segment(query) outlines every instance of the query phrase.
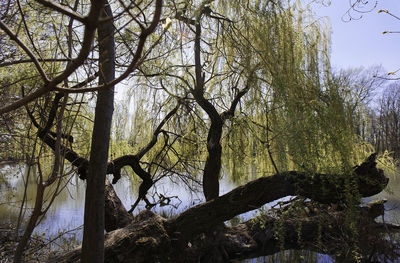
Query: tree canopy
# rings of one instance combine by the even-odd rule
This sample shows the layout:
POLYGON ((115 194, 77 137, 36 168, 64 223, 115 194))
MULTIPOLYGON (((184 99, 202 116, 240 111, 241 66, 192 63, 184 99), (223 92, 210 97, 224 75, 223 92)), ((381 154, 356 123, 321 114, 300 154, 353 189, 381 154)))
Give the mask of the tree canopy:
MULTIPOLYGON (((178 179, 189 185, 195 182, 202 186, 206 201, 219 203, 219 181, 223 171, 235 181, 254 179, 261 176, 296 176, 316 179, 322 174, 349 174, 347 178, 331 179, 344 189, 339 197, 332 197, 332 202, 344 198, 349 205, 358 205, 361 182, 351 179, 357 165, 375 151, 362 132, 362 121, 370 92, 378 83, 362 77, 352 79, 354 72, 334 72, 330 65, 330 29, 299 1, 219 1, 205 0, 165 1, 45 0, 5 2, 0 5, 0 73, 1 99, 2 147, 10 147, 3 155, 46 164, 50 171, 39 175, 38 193, 43 193, 46 187, 67 176, 64 159, 69 161, 81 179, 87 180, 87 187, 82 262, 102 262, 104 258, 97 256, 104 246, 104 211, 106 174, 112 174, 115 185, 124 173, 122 168, 130 166, 129 173, 141 179, 137 201, 128 210, 132 213, 141 200, 152 206, 146 196, 148 190, 162 178, 178 179)), ((39 196, 32 225, 45 213, 39 196)), ((388 113, 392 102, 388 101, 385 119, 395 118, 388 113)), ((306 197, 312 186, 301 183, 306 197)), ((25 235, 28 239, 33 230, 28 228, 25 235)), ((25 242, 18 251, 20 259, 25 242)), ((313 182, 313 186, 327 186, 313 182)), ((383 179, 378 185, 386 185, 383 179)), ((314 194, 311 198, 320 201, 314 194)))

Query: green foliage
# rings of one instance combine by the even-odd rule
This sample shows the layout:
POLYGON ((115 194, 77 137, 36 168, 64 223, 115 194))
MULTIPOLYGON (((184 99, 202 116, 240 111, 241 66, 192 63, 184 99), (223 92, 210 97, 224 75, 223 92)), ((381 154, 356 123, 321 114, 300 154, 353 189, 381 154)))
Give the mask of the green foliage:
MULTIPOLYGON (((258 174, 274 173, 271 157, 275 162, 280 170, 298 169, 307 171, 332 172, 343 171, 350 168, 354 163, 354 147, 355 139, 351 121, 353 114, 352 102, 346 98, 347 87, 330 71, 329 58, 329 32, 311 18, 308 11, 303 9, 298 4, 287 8, 256 5, 245 8, 241 12, 246 22, 240 23, 237 30, 242 34, 236 39, 231 39, 232 42, 243 44, 242 50, 251 50, 251 62, 256 69, 255 79, 252 83, 252 88, 244 100, 241 114, 228 125, 225 149, 230 171, 241 171, 238 164, 247 166, 254 161, 259 170, 258 174), (272 157, 267 154, 267 148, 272 152, 272 157)), ((236 48, 229 48, 229 58, 235 58, 236 48)), ((245 58, 246 54, 241 54, 240 58, 245 58)))

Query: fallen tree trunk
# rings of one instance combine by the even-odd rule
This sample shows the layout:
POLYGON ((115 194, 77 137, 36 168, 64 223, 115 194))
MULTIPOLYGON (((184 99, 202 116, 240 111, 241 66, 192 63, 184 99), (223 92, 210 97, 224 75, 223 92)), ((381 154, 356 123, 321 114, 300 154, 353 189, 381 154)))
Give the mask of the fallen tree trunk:
POLYGON ((271 202, 283 197, 298 195, 309 198, 320 203, 335 203, 346 198, 345 194, 346 184, 346 177, 350 177, 356 184, 359 192, 362 197, 372 196, 380 192, 387 186, 388 180, 381 169, 376 168, 376 164, 375 159, 371 159, 358 166, 351 175, 340 175, 308 174, 297 172, 287 172, 257 179, 237 188, 226 194, 220 197, 192 208, 182 213, 176 218, 168 221, 168 227, 173 232, 178 230, 184 236, 189 236, 210 230, 213 227, 240 214, 256 209, 267 203, 271 202))
POLYGON ((114 189, 110 182, 106 178, 105 191, 105 230, 108 232, 124 227, 131 223, 134 217, 129 213, 127 211, 123 205, 121 201, 114 190, 114 189))
POLYGON ((385 212, 383 202, 378 202, 361 208, 357 211, 359 215, 357 225, 362 227, 358 229, 358 239, 354 240, 352 236, 346 236, 342 234, 351 232, 345 229, 346 211, 320 211, 312 216, 300 218, 294 217, 279 219, 267 215, 263 215, 232 227, 224 227, 213 235, 204 235, 191 242, 180 252, 184 257, 186 262, 225 262, 236 259, 241 259, 272 255, 278 252, 290 249, 295 250, 307 250, 334 256, 338 262, 350 262, 354 259, 352 254, 354 247, 349 244, 357 242, 357 248, 360 254, 367 258, 373 255, 383 254, 394 259, 398 258, 399 254, 395 254, 393 247, 390 243, 376 237, 382 232, 382 224, 376 223, 373 219, 385 212))
MULTIPOLYGON (((133 219, 127 224, 130 219, 128 214, 120 202, 114 202, 105 208, 112 210, 108 215, 119 215, 116 219, 108 222, 118 222, 108 229, 122 228, 109 232, 106 237, 105 246, 105 256, 106 262, 152 262, 186 261, 190 259, 194 261, 202 260, 215 262, 235 258, 241 258, 258 254, 268 255, 283 249, 294 248, 299 248, 307 244, 307 249, 316 250, 312 245, 320 238, 323 243, 326 239, 325 235, 331 226, 345 218, 345 212, 329 212, 325 223, 321 226, 320 219, 316 217, 297 218, 285 220, 279 223, 286 229, 284 246, 277 246, 277 241, 274 236, 277 218, 266 217, 259 221, 255 220, 230 228, 222 226, 223 222, 232 218, 237 215, 260 207, 264 204, 289 195, 300 195, 322 203, 332 203, 345 198, 344 190, 347 177, 338 175, 334 176, 319 174, 309 175, 297 172, 287 172, 261 178, 239 187, 224 195, 189 209, 176 217, 168 220, 156 215, 149 211, 144 211, 133 219), (218 245, 219 249, 213 255, 210 244, 218 245), (301 229, 301 235, 297 233, 293 237, 294 229, 301 229), (296 240, 296 236, 302 236, 301 240, 296 240), (287 242, 294 239, 296 242, 287 242)), ((380 192, 386 187, 388 180, 380 169, 376 168, 375 158, 370 158, 365 162, 355 168, 353 174, 349 175, 352 181, 356 184, 361 196, 369 196, 380 192)), ((49 261, 51 262, 74 262, 79 258, 80 247, 65 255, 49 261)), ((361 218, 368 218, 370 224, 377 215, 372 209, 359 213, 364 213, 361 218)), ((107 190, 107 195, 114 191, 109 183, 107 190)), ((339 232, 334 228, 331 233, 339 232)))

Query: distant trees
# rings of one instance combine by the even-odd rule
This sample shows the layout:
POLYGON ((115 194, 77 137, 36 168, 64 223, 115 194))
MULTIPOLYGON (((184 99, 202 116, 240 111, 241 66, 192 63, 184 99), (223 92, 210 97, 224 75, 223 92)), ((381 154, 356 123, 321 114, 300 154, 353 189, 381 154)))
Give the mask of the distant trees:
POLYGON ((393 153, 394 157, 398 160, 400 160, 400 82, 391 83, 386 87, 377 103, 377 112, 374 119, 374 124, 373 128, 375 136, 375 146, 378 151, 388 151, 393 153))
MULTIPOLYGON (((364 136, 365 132, 361 130, 362 139, 366 140, 372 143, 377 151, 381 152, 386 151, 390 152, 397 161, 400 162, 399 133, 400 122, 399 117, 399 108, 400 98, 399 94, 400 90, 399 78, 397 75, 400 69, 394 70, 389 71, 391 72, 374 74, 368 78, 372 79, 376 79, 380 81, 384 80, 393 81, 385 83, 385 87, 379 91, 380 94, 375 94, 375 98, 379 98, 369 105, 370 109, 368 114, 369 116, 369 124, 366 125, 366 131, 370 134, 368 139, 364 136)), ((346 13, 346 19, 359 18, 362 13, 376 11, 381 14, 388 15, 393 19, 400 21, 400 19, 394 10, 384 9, 376 10, 377 3, 359 0, 354 0, 350 2, 349 10, 346 13), (357 14, 357 16, 353 17, 352 13, 357 14)), ((392 29, 383 31, 382 34, 396 34, 400 33, 398 30, 392 29)))
POLYGON ((399 82, 380 77, 378 77, 383 75, 383 69, 379 67, 375 67, 367 69, 362 68, 344 71, 334 74, 337 82, 343 87, 349 87, 342 90, 342 95, 349 110, 352 116, 351 120, 354 130, 353 132, 358 136, 358 141, 362 143, 368 143, 378 152, 382 153, 387 150, 395 159, 399 160, 400 156, 399 151, 399 128, 400 122, 399 118, 400 90, 399 82))
MULTIPOLYGON (((358 134, 365 140, 369 141, 375 148, 378 152, 388 151, 399 161, 400 156, 399 149, 399 145, 398 129, 399 125, 398 112, 398 106, 399 102, 398 95, 400 88, 398 82, 393 83, 386 83, 385 88, 377 92, 382 94, 375 94, 375 98, 380 98, 365 106, 369 107, 364 110, 364 115, 368 118, 358 117, 361 122, 358 125, 358 134)), ((348 9, 342 18, 345 21, 358 20, 366 13, 373 12, 377 12, 384 15, 388 15, 395 20, 400 21, 398 14, 393 10, 388 9, 383 6, 383 9, 377 9, 378 1, 350 0, 348 9)), ((374 82, 382 82, 383 80, 396 81, 400 79, 397 75, 400 69, 390 69, 391 71, 387 73, 377 72, 373 74, 369 74, 368 79, 374 82)), ((400 31, 393 29, 382 31, 382 34, 398 34, 400 31)))

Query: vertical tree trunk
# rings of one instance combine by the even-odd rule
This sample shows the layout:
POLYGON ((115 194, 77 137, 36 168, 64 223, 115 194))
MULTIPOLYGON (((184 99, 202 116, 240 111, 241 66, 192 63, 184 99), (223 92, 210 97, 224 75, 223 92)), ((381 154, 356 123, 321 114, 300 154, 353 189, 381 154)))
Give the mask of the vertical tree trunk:
MULTIPOLYGON (((99 89, 98 93, 95 111, 95 118, 91 146, 85 203, 84 226, 84 230, 81 262, 88 262, 99 263, 104 262, 104 207, 105 203, 104 196, 105 182, 110 136, 110 132, 112 120, 113 108, 114 86, 99 89)), ((111 8, 106 0, 105 1, 105 6, 101 16, 104 22, 98 25, 99 57, 99 80, 100 84, 104 84, 115 78, 115 68, 114 61, 115 57, 114 44, 114 31, 111 8)))
POLYGON ((222 133, 223 121, 221 117, 215 108, 204 96, 204 74, 202 71, 200 48, 201 50, 201 26, 200 21, 196 21, 195 42, 194 46, 195 60, 196 79, 195 88, 192 93, 196 101, 208 115, 210 117, 211 125, 208 133, 207 144, 208 156, 205 164, 203 176, 203 191, 207 202, 219 196, 219 176, 221 168, 221 160, 222 148, 220 142, 222 133))
POLYGON ((223 122, 221 121, 212 122, 209 130, 207 142, 207 146, 208 154, 204 168, 203 179, 203 190, 206 201, 208 201, 218 197, 219 195, 219 176, 221 168, 221 163, 222 147, 220 141, 222 133, 222 127, 223 122))

